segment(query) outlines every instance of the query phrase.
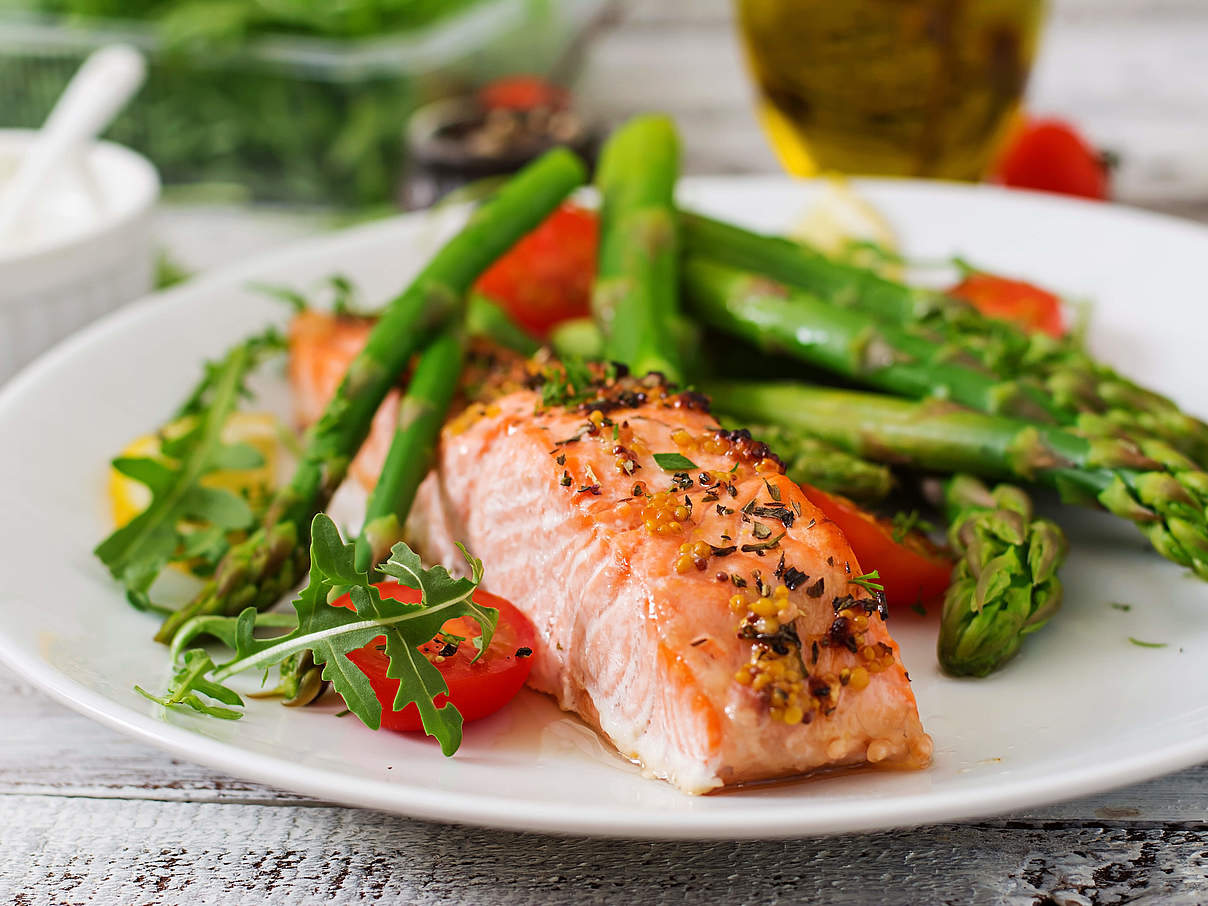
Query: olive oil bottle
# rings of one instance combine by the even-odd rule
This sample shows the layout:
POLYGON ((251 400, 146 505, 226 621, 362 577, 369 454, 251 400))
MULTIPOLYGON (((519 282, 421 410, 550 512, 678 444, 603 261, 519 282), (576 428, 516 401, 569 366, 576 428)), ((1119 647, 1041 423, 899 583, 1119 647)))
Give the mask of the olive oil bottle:
POLYGON ((796 175, 813 175, 821 171, 974 180, 983 178, 1010 127, 1026 84, 1045 10, 1044 0, 736 0, 739 27, 759 96, 759 115, 785 168, 796 175))

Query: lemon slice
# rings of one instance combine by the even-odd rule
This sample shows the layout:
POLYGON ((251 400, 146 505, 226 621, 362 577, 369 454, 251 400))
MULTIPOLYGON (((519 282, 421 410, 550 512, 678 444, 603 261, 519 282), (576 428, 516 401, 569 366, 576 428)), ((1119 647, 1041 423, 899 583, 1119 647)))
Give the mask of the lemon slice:
MULTIPOLYGON (((274 416, 264 413, 250 413, 236 412, 227 420, 222 433, 223 441, 229 444, 245 443, 256 449, 265 461, 261 466, 249 469, 216 471, 203 476, 202 483, 208 487, 224 489, 250 497, 262 496, 276 486, 282 462, 287 452, 283 443, 282 426, 274 416)), ((150 491, 143 485, 111 468, 108 487, 113 517, 116 527, 124 525, 145 509, 151 501, 150 491)), ((131 442, 121 453, 121 457, 144 458, 158 455, 161 445, 159 435, 145 435, 131 442)), ((190 427, 190 419, 183 419, 165 426, 163 433, 170 437, 178 436, 190 427)))
POLYGON ((857 194, 846 180, 838 176, 829 176, 817 199, 788 232, 792 238, 810 245, 827 255, 876 269, 887 276, 896 276, 901 267, 872 250, 853 249, 851 244, 861 242, 873 244, 886 251, 896 252, 899 247, 897 236, 886 218, 875 206, 857 194))

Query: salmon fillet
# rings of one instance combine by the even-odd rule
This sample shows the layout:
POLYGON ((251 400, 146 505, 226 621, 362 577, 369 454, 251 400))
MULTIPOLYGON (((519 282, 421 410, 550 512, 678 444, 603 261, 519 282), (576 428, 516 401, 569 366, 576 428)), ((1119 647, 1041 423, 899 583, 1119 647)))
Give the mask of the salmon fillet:
MULTIPOLYGON (((896 644, 885 629, 883 601, 852 580, 862 572, 842 533, 786 478, 772 453, 743 432, 722 432, 697 395, 671 393, 655 378, 608 381, 588 400, 569 405, 544 405, 539 391, 521 388, 487 403, 474 403, 446 424, 436 466, 419 489, 407 530, 420 555, 453 568, 462 562, 458 540, 485 563, 487 589, 512 601, 533 621, 539 638, 529 683, 598 728, 624 755, 688 793, 842 766, 923 767, 932 753, 896 644)), ((340 356, 344 352, 316 341, 314 314, 304 330, 295 325, 291 372, 304 419, 334 390, 338 375, 324 393, 312 355, 340 356)), ((358 480, 371 486, 390 436, 366 445, 358 459, 358 480)))

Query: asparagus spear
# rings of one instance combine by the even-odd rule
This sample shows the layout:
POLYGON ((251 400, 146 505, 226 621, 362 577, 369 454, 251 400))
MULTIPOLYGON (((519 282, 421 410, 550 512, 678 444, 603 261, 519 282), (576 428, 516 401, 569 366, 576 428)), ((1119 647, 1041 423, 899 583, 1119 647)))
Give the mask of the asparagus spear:
POLYGON ((878 501, 888 496, 895 484, 889 466, 852 455, 805 432, 770 424, 750 424, 722 413, 714 406, 714 412, 722 426, 730 430, 746 428, 756 440, 767 444, 784 461, 786 474, 797 484, 806 484, 860 501, 878 501))
POLYGON ((553 328, 550 334, 550 344, 558 358, 565 359, 595 360, 602 357, 604 349, 604 338, 597 324, 591 318, 577 318, 562 322, 553 328))
POLYGON ((533 229, 585 177, 582 162, 568 150, 555 149, 521 171, 471 216, 466 225, 434 257, 402 294, 389 304, 310 435, 293 479, 275 498, 260 529, 226 555, 214 577, 194 600, 171 616, 160 629, 156 639, 169 642, 182 623, 200 613, 235 614, 250 606, 264 610, 298 582, 307 566, 307 536, 312 517, 324 507, 345 476, 348 465, 366 437, 374 413, 414 353, 461 311, 463 296, 480 273, 529 230, 533 229))
POLYGON ((422 353, 400 404, 397 428, 376 485, 368 501, 363 528, 355 543, 355 566, 358 571, 367 571, 388 556, 392 547, 402 539, 402 529, 419 485, 429 470, 444 419, 456 390, 464 359, 463 341, 454 328, 439 335, 422 353))
POLYGON ((707 382, 702 388, 720 409, 753 421, 765 421, 805 431, 858 456, 942 472, 968 472, 986 477, 1042 481, 1058 489, 1065 501, 1101 507, 1134 523, 1162 555, 1208 579, 1208 475, 1164 445, 1148 444, 1142 449, 1123 439, 1082 437, 1058 428, 1009 417, 973 412, 941 400, 917 402, 873 394, 785 383, 707 382))
POLYGON ((1031 500, 1020 488, 1003 484, 991 490, 975 477, 960 473, 945 483, 944 502, 949 520, 948 541, 959 556, 944 602, 937 652, 942 669, 953 675, 985 676, 1015 656, 1025 636, 1043 627, 1061 605, 1062 587, 1056 574, 1068 549, 1063 531, 1050 520, 1033 517, 1031 500))
POLYGON ((666 338, 678 336, 678 228, 673 199, 678 166, 678 142, 673 125, 666 116, 647 115, 636 117, 614 132, 602 150, 596 181, 602 197, 597 271, 592 300, 593 315, 605 334, 604 357, 627 364, 637 375, 657 370, 674 383, 683 380, 683 368, 678 344, 666 338))
POLYGON ((835 305, 862 310, 883 325, 894 325, 942 347, 951 355, 980 363, 1002 380, 1034 380, 1054 404, 1070 413, 1066 421, 1077 419, 1083 432, 1107 436, 1119 433, 1163 439, 1202 465, 1208 463, 1208 424, 1180 411, 1174 402, 1131 381, 1091 357, 1073 341, 1025 331, 1008 321, 986 317, 966 302, 934 290, 911 287, 884 278, 872 271, 834 260, 791 240, 759 234, 696 214, 680 215, 685 252, 756 272, 814 293, 835 305))
POLYGON ((701 258, 688 257, 683 265, 684 294, 693 313, 714 327, 749 340, 768 352, 784 352, 813 365, 883 390, 918 399, 931 396, 952 399, 982 411, 1008 413, 1045 421, 1058 421, 1067 414, 1029 386, 1001 381, 970 363, 947 361, 945 349, 881 322, 862 312, 829 304, 819 298, 758 276, 701 258))
POLYGON ((487 338, 526 357, 535 354, 541 345, 535 338, 512 320, 499 304, 480 292, 471 293, 467 304, 465 320, 466 331, 471 336, 487 338))

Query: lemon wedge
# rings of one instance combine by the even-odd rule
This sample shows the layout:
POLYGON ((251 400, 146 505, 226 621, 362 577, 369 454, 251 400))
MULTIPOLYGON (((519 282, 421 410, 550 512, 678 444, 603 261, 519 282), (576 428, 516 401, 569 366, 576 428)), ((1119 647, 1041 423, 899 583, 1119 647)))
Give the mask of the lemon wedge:
MULTIPOLYGON (((222 433, 223 441, 228 444, 245 443, 256 449, 264 459, 262 465, 248 469, 215 471, 204 476, 202 483, 208 487, 225 489, 252 498, 270 493, 276 485, 286 451, 283 441, 283 429, 278 419, 269 414, 236 412, 227 420, 222 433)), ((110 468, 108 487, 114 524, 119 527, 127 523, 146 508, 151 501, 151 493, 144 485, 110 468)), ((120 457, 143 458, 155 456, 161 451, 160 435, 145 435, 131 442, 121 453, 120 457)), ((162 433, 169 437, 178 436, 190 428, 191 419, 181 419, 166 426, 162 433)))
POLYGON ((897 276, 900 266, 871 249, 852 248, 853 243, 869 243, 889 252, 897 252, 899 247, 897 236, 887 219, 876 207, 856 193, 845 179, 839 176, 828 176, 820 194, 789 231, 790 236, 800 242, 808 244, 827 255, 872 268, 886 276, 897 276))

